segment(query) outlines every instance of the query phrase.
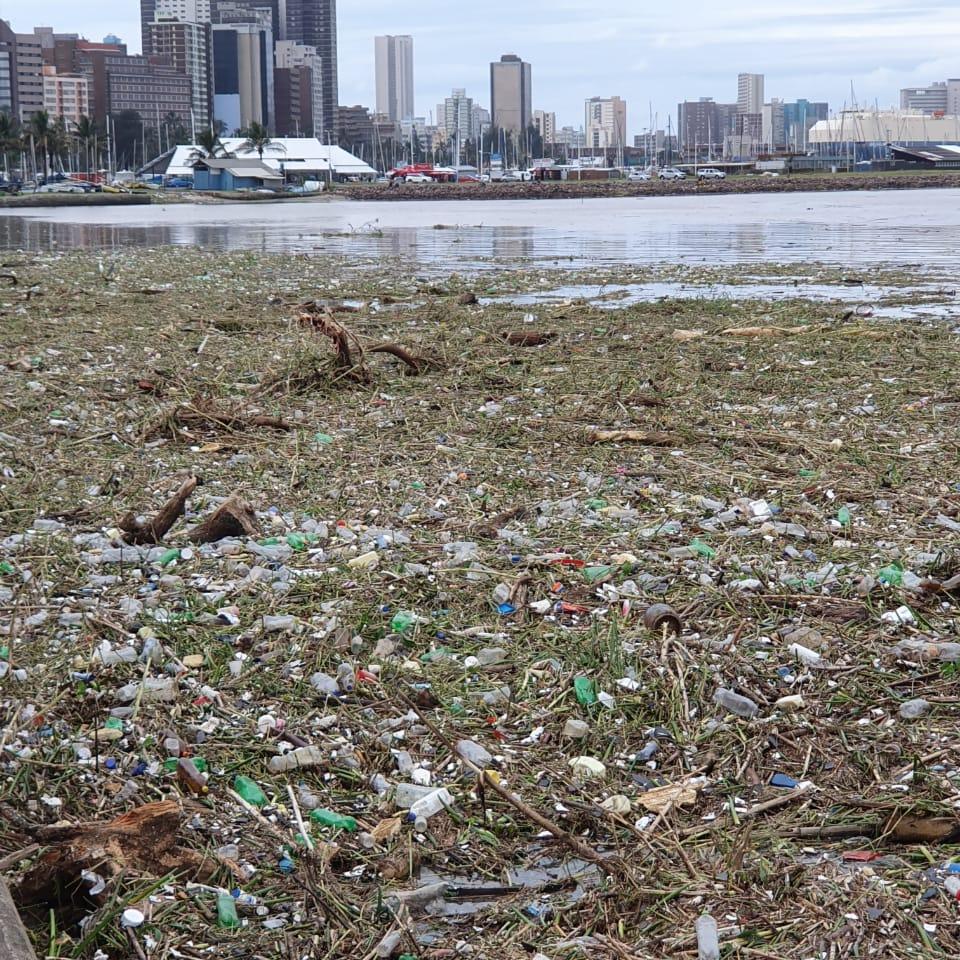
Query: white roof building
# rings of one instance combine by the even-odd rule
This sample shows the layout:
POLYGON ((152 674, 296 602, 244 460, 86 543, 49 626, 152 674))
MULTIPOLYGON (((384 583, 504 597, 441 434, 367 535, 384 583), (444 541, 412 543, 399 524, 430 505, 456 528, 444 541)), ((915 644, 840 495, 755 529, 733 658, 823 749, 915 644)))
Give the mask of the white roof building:
MULTIPOLYGON (((336 145, 325 145, 315 138, 276 138, 264 150, 262 162, 278 173, 306 176, 312 175, 321 180, 331 175, 334 179, 357 177, 363 179, 376 179, 376 171, 357 157, 336 145)), ((175 150, 166 171, 167 176, 192 176, 194 163, 199 149, 194 145, 180 145, 175 150)), ((241 138, 222 138, 221 143, 228 154, 237 157, 259 159, 256 150, 242 150, 245 139, 241 138)))
POLYGON ((960 117, 949 115, 935 117, 916 112, 890 111, 844 111, 829 119, 819 121, 810 129, 809 140, 810 146, 850 143, 935 143, 960 142, 960 117))

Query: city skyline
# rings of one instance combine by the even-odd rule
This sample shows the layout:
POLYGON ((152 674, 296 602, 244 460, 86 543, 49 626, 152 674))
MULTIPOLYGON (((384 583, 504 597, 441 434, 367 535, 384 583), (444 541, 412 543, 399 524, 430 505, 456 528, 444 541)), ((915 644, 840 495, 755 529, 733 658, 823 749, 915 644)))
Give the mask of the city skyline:
MULTIPOLYGON (((339 19, 339 103, 375 103, 373 37, 378 34, 410 34, 417 45, 415 115, 429 117, 453 86, 464 89, 479 104, 489 108, 489 63, 511 50, 533 65, 535 76, 532 108, 556 113, 558 125, 583 125, 583 101, 596 96, 621 96, 629 105, 629 138, 652 126, 664 127, 680 102, 710 95, 720 101, 736 101, 737 73, 750 72, 766 76, 766 98, 827 100, 834 110, 851 103, 851 83, 860 106, 897 106, 901 87, 922 86, 960 72, 952 38, 960 33, 960 12, 953 3, 937 0, 909 9, 887 0, 812 0, 790 16, 746 2, 689 4, 681 23, 667 11, 635 12, 630 4, 616 0, 600 16, 578 3, 528 4, 520 11, 494 0, 480 11, 459 10, 454 20, 447 7, 430 0, 400 14, 377 0, 358 10, 341 4, 339 19)), ((104 0, 91 10, 64 10, 61 0, 14 0, 4 5, 4 16, 18 32, 45 25, 98 40, 107 33, 118 33, 132 52, 140 49, 140 13, 138 0, 104 0)))

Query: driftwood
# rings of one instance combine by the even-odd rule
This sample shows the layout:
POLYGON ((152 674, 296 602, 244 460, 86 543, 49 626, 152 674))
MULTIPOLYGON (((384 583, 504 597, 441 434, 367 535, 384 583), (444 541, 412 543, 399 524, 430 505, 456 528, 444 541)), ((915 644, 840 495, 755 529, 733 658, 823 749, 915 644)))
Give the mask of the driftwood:
POLYGON ((119 522, 120 529, 124 531, 124 540, 130 544, 156 544, 160 542, 184 511, 187 498, 194 492, 199 480, 194 476, 187 479, 174 495, 152 519, 147 520, 132 513, 125 515, 119 522))
POLYGON ((188 536, 191 541, 197 543, 215 542, 228 537, 246 536, 255 537, 260 533, 254 510, 250 504, 236 496, 231 496, 216 511, 190 530, 188 536))
POLYGON ((328 338, 334 347, 335 353, 333 364, 338 379, 346 379, 362 383, 368 382, 370 378, 364 360, 365 354, 389 354, 403 362, 411 374, 416 375, 439 365, 428 358, 414 355, 404 347, 394 343, 382 343, 365 349, 357 335, 335 318, 329 307, 315 301, 301 304, 298 320, 301 324, 328 338))
POLYGON ((674 446, 678 444, 678 439, 674 434, 656 431, 645 431, 632 429, 610 430, 601 430, 593 430, 587 437, 589 443, 605 443, 632 442, 655 446, 674 446))
POLYGON ((49 848, 26 874, 13 893, 21 906, 43 903, 70 902, 83 885, 81 872, 91 869, 109 879, 127 870, 161 877, 171 872, 211 877, 217 866, 192 850, 177 846, 176 841, 183 814, 177 802, 163 801, 141 806, 110 821, 86 822, 64 826, 45 826, 34 831, 36 839, 49 848))
POLYGON ((0 878, 0 957, 4 960, 36 960, 36 955, 5 882, 0 878))
POLYGON ((517 331, 504 333, 504 339, 508 345, 526 347, 538 346, 549 342, 556 338, 557 333, 549 331, 517 331))
POLYGON ((272 429, 286 432, 294 429, 293 425, 282 419, 266 415, 226 411, 211 401, 197 399, 188 404, 180 405, 164 412, 146 426, 141 435, 141 441, 147 441, 162 436, 177 439, 181 431, 188 434, 190 429, 212 431, 235 430, 240 431, 256 427, 272 429))

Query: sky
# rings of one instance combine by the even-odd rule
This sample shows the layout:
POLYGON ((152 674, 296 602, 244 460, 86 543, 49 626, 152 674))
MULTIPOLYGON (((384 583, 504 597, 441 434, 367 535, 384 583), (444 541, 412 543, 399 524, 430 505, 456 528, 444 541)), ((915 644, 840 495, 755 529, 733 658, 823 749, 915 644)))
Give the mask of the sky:
MULTIPOLYGON (((556 112, 558 125, 583 125, 583 102, 587 97, 619 95, 627 101, 629 135, 654 127, 665 128, 668 113, 676 124, 677 101, 709 95, 721 102, 735 102, 738 72, 765 73, 765 98, 827 100, 833 110, 848 106, 897 106, 900 88, 960 76, 960 4, 955 0, 803 0, 788 11, 775 0, 686 0, 682 3, 570 0, 485 0, 480 4, 451 3, 447 0, 418 0, 414 4, 383 0, 340 0, 338 7, 340 104, 374 106, 373 38, 377 33, 409 34, 414 37, 416 112, 428 118, 453 87, 464 87, 476 102, 489 108, 489 61, 514 52, 532 64, 534 108, 556 112)), ((131 52, 139 50, 139 0, 105 0, 75 5, 59 0, 0 0, 0 16, 22 32, 43 24, 98 40, 112 32, 126 41, 131 52)))

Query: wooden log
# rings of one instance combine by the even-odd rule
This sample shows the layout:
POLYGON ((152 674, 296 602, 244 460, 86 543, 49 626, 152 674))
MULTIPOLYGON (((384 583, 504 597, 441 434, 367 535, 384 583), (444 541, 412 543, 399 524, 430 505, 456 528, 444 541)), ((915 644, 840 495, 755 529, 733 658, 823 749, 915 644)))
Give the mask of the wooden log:
POLYGON ((36 955, 28 935, 24 927, 5 881, 0 878, 0 956, 5 960, 36 960, 36 955))
POLYGON ((225 538, 242 536, 255 537, 259 535, 259 531, 254 510, 249 504, 238 497, 232 496, 227 500, 212 514, 189 531, 189 539, 195 543, 204 543, 215 542, 225 538))

